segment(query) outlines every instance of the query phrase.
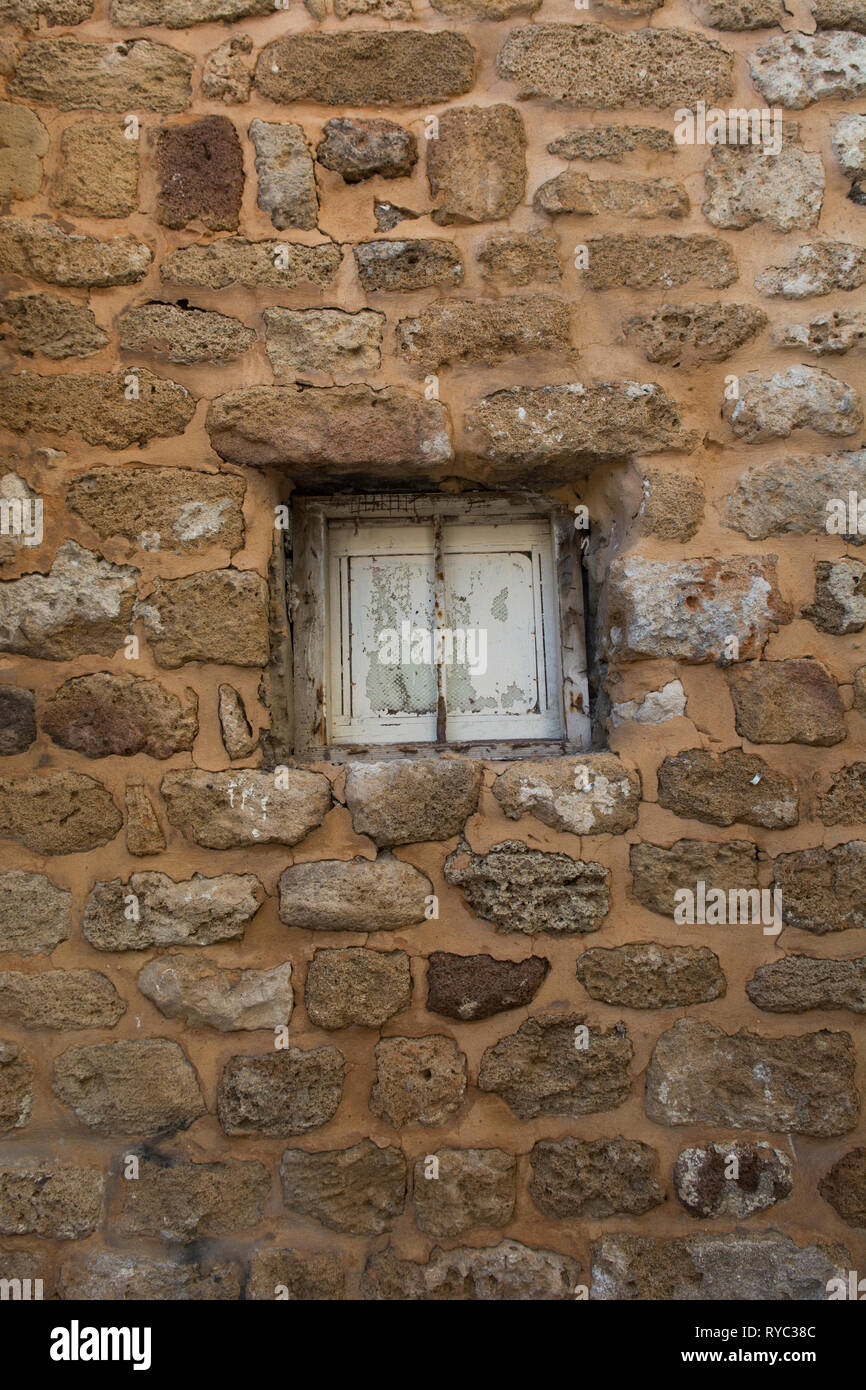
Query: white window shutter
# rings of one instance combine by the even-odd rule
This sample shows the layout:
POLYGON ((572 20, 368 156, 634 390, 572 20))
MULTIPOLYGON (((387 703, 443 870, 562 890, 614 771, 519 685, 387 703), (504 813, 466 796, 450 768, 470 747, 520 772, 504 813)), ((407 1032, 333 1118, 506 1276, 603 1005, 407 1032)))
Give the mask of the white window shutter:
POLYGON ((563 735, 561 671, 551 529, 547 520, 479 525, 446 523, 440 533, 442 572, 436 577, 436 530, 432 524, 333 523, 329 530, 329 650, 328 722, 330 742, 379 744, 436 741, 439 690, 445 699, 444 737, 449 741, 557 738, 563 735))

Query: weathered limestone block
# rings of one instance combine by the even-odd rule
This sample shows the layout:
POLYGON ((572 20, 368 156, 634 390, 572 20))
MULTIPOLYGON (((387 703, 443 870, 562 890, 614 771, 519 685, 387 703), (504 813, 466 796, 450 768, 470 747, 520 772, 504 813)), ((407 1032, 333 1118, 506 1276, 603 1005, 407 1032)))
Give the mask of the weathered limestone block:
POLYGON ((34 1069, 29 1054, 15 1044, 0 1042, 0 1136, 27 1126, 31 1119, 34 1096, 34 1069))
POLYGON ((58 1279, 58 1291, 62 1299, 99 1302, 108 1301, 235 1301, 241 1298, 242 1270, 238 1263, 190 1263, 182 1259, 149 1259, 136 1252, 134 1262, 125 1254, 93 1250, 74 1255, 61 1266, 58 1279))
POLYGON ((316 160, 323 167, 340 174, 345 183, 353 184, 377 176, 388 178, 408 176, 418 159, 417 140, 411 132, 395 122, 382 118, 367 118, 337 117, 328 121, 323 128, 322 138, 316 148, 316 160))
POLYGON ((773 862, 774 884, 782 893, 783 919, 786 924, 820 935, 849 929, 866 927, 866 842, 854 840, 829 849, 821 847, 778 855, 773 862))
POLYGON ((841 1276, 850 1263, 850 1255, 839 1247, 817 1244, 801 1247, 788 1235, 772 1230, 656 1239, 628 1234, 608 1234, 592 1246, 592 1280, 589 1297, 594 1300, 711 1301, 728 1299, 750 1301, 824 1301, 829 1279, 841 1276))
POLYGON ((859 346, 866 338, 866 312, 855 310, 837 310, 818 313, 805 322, 776 325, 771 332, 771 339, 776 346, 804 349, 816 355, 842 355, 859 346))
POLYGON ((527 232, 510 232, 494 234, 487 238, 478 251, 476 258, 485 268, 483 272, 486 278, 500 281, 510 287, 522 287, 536 281, 549 283, 562 280, 558 241, 554 236, 536 230, 527 232))
POLYGON ((721 826, 728 826, 737 822, 775 829, 788 828, 797 823, 799 816, 799 797, 794 783, 785 775, 773 769, 762 759, 736 748, 716 755, 704 749, 693 749, 665 758, 658 771, 658 795, 659 805, 682 816, 721 826))
POLYGON ((133 375, 138 386, 132 394, 128 371, 42 375, 26 372, 9 375, 0 380, 0 409, 7 427, 18 434, 41 432, 64 435, 75 431, 88 443, 118 450, 159 438, 181 435, 194 415, 197 401, 183 385, 152 373, 145 367, 136 367, 133 375))
POLYGON ((283 1153, 280 1171, 284 1204, 289 1211, 316 1219, 331 1230, 353 1234, 377 1235, 389 1229, 393 1221, 404 1210, 407 1190, 407 1166, 402 1150, 394 1147, 380 1147, 367 1138, 352 1148, 316 1152, 290 1148, 283 1153))
POLYGON ((866 762, 857 762, 842 768, 834 777, 827 792, 819 797, 819 815, 825 825, 859 823, 866 820, 866 762))
POLYGON ((399 385, 375 389, 360 383, 346 386, 255 386, 238 389, 217 397, 209 407, 206 424, 213 449, 223 458, 242 467, 280 467, 298 484, 321 484, 324 477, 352 486, 373 477, 403 484, 409 479, 429 478, 437 466, 446 465, 454 458, 446 407, 399 385))
POLYGON ((850 290, 858 287, 866 281, 866 251, 854 244, 838 241, 828 241, 801 245, 784 266, 769 268, 756 277, 755 286, 762 295, 795 299, 825 294, 835 289, 850 290))
POLYGON ((178 1043, 163 1038, 121 1041, 69 1048, 55 1060, 53 1070, 53 1089, 58 1098, 71 1108, 81 1123, 97 1133, 150 1136, 187 1128, 206 1111, 196 1073, 178 1043))
POLYGON ((866 565, 858 559, 845 557, 837 561, 819 560, 815 566, 815 596, 812 604, 801 611, 821 631, 839 635, 861 631, 866 623, 866 565))
POLYGON ((601 753, 570 758, 562 757, 511 763, 495 780, 493 792, 504 814, 513 821, 528 814, 559 831, 581 835, 620 833, 631 828, 637 820, 641 791, 639 775, 625 766, 616 755, 601 753))
POLYGON ((793 1164, 785 1153, 764 1143, 728 1142, 710 1143, 682 1150, 674 1166, 673 1177, 676 1196, 690 1215, 700 1219, 721 1217, 741 1219, 768 1208, 790 1196, 793 1189, 793 1164))
POLYGON ((41 721, 42 729, 61 747, 70 748, 92 758, 133 755, 139 753, 162 759, 191 749, 198 730, 197 709, 198 701, 194 691, 186 689, 184 701, 155 682, 136 676, 99 672, 92 675, 75 677, 63 683, 44 704, 41 721))
POLYGON ((281 774, 278 786, 275 775, 247 769, 236 769, 227 772, 181 771, 169 773, 162 779, 161 790, 167 805, 169 820, 189 839, 205 848, 224 849, 271 843, 294 845, 322 822, 331 804, 330 783, 322 774, 292 769, 281 774))
POLYGON ((85 911, 82 924, 83 937, 97 950, 142 950, 150 946, 183 945, 209 945, 217 942, 242 938, 247 925, 264 901, 265 893, 260 881, 252 875, 225 874, 211 878, 196 874, 189 879, 177 881, 160 872, 132 873, 126 884, 120 878, 94 884, 85 911))
POLYGON ((377 291, 408 291, 437 286, 452 287, 462 282, 464 272, 463 264, 458 247, 445 239, 430 238, 414 240, 385 240, 361 243, 352 247, 361 286, 368 294, 377 291))
POLYGON ((514 1157, 498 1148, 443 1148, 417 1162, 414 1167, 413 1198, 415 1225, 426 1234, 438 1239, 448 1239, 482 1227, 497 1229, 507 1225, 512 1218, 516 1199, 517 1165, 514 1157), (437 1160, 436 1176, 427 1176, 429 1156, 437 1160))
POLYGON ((108 977, 100 972, 86 969, 28 972, 0 971, 0 1018, 16 1020, 25 1029, 43 1028, 70 1029, 114 1027, 126 1011, 127 1006, 108 977))
POLYGON ((844 1222, 850 1226, 859 1228, 866 1227, 866 1149, 860 1147, 850 1151, 838 1160, 819 1182, 818 1189, 821 1195, 833 1208, 844 1222))
POLYGON ((632 891, 636 899, 651 911, 672 917, 676 906, 675 895, 680 888, 695 892, 697 883, 703 880, 707 891, 718 888, 727 894, 731 890, 757 888, 757 847, 749 841, 728 839, 718 842, 690 839, 678 839, 669 849, 643 841, 630 847, 630 866, 632 874, 632 891))
POLYGON ((0 1232, 5 1235, 34 1235, 60 1240, 80 1239, 91 1235, 102 1219, 104 1179, 100 1169, 56 1161, 46 1162, 24 1160, 0 1166, 0 1232))
POLYGON ((785 8, 783 0, 692 0, 692 9, 700 22, 708 26, 730 31, 742 31, 780 26, 789 13, 785 8))
POLYGON ((746 985, 747 995, 757 1007, 769 1012, 800 1013, 812 1009, 846 1008, 857 1013, 866 1013, 866 958, 839 960, 812 957, 798 954, 785 957, 760 967, 746 985))
POLYGON ((54 295, 34 293, 6 297, 0 308, 3 317, 16 334, 18 351, 29 356, 38 353, 55 360, 60 360, 70 357, 87 357, 101 350, 109 342, 108 335, 97 326, 92 310, 54 295))
POLYGON ((686 696, 681 681, 669 682, 659 690, 647 692, 643 698, 614 703, 610 710, 611 725, 615 728, 626 721, 643 724, 661 724, 675 718, 684 717, 686 712, 686 696))
POLYGON ((469 817, 476 811, 482 776, 482 763, 471 759, 431 758, 418 760, 404 759, 374 763, 350 763, 346 779, 346 801, 357 834, 369 836, 380 847, 413 843, 428 840, 445 840, 461 832, 469 817))
POLYGON ((720 560, 714 557, 655 561, 635 552, 616 558, 610 568, 607 589, 607 643, 610 656, 618 660, 665 657, 697 662, 715 661, 727 654, 730 637, 738 639, 740 660, 759 655, 772 632, 791 619, 791 611, 778 590, 775 556, 732 555, 720 560))
POLYGON ((263 310, 268 356, 275 376, 295 378, 313 371, 355 373, 362 374, 377 371, 381 364, 381 347, 386 316, 368 309, 352 313, 336 308, 292 309, 272 306, 263 310))
POLYGON ((550 963, 546 958, 533 955, 522 961, 499 960, 491 956, 482 954, 466 956, 436 950, 428 958, 426 1006, 428 1010, 463 1022, 483 1019, 504 1011, 531 1003, 549 972, 550 963))
POLYGON ((391 232, 402 220, 417 220, 420 214, 412 210, 389 201, 374 197, 373 209, 377 232, 391 232))
POLYGON ((268 659, 268 590, 266 580, 254 570, 227 569, 200 572, 177 579, 156 579, 147 598, 136 604, 136 616, 142 620, 156 663, 171 670, 191 660, 241 666, 266 666, 268 659))
POLYGON ((467 1060, 452 1038, 440 1035, 428 1035, 420 1037, 386 1037, 376 1045, 376 1081, 370 1094, 370 1111, 397 1128, 410 1124, 439 1125, 460 1108, 467 1088, 467 1060))
POLYGON ((235 760, 250 757, 257 747, 257 740, 253 733, 247 717, 242 695, 230 684, 220 684, 218 692, 218 711, 223 744, 230 759, 235 760))
POLYGON ((767 154, 761 145, 716 145, 704 172, 707 195, 702 211, 712 225, 721 228, 744 228, 761 221, 777 231, 806 230, 817 225, 823 204, 825 181, 823 165, 819 154, 806 151, 793 139, 788 137, 778 154, 767 154))
MULTIPOLYGON (((415 16, 412 0, 334 0, 334 13, 337 19, 346 19, 356 14, 363 15, 375 15, 386 20, 413 20, 415 16)), ((314 13, 320 6, 320 0, 311 0, 310 12, 314 13)), ((324 12, 318 17, 323 17, 324 12)))
POLYGON ((854 33, 840 31, 814 34, 790 33, 769 40, 748 57, 752 83, 770 105, 801 110, 824 97, 847 99, 858 97, 866 90, 866 39, 854 33))
POLYGON ((144 856, 162 852, 166 847, 165 836, 149 797, 143 785, 139 783, 131 783, 126 786, 125 797, 127 818, 126 823, 126 833, 127 849, 131 855, 144 856))
POLYGON ((218 289, 234 284, 250 288, 264 287, 290 289, 302 283, 322 288, 333 281, 342 260, 342 249, 331 242, 311 246, 270 241, 250 241, 240 237, 225 237, 206 244, 179 247, 160 262, 160 275, 164 282, 218 289))
POLYGON ((625 1026, 619 1022, 607 1031, 585 1024, 583 1014, 560 1015, 548 1014, 531 1017, 514 1034, 507 1035, 484 1051, 478 1078, 478 1089, 498 1093, 520 1119, 532 1119, 539 1115, 575 1117, 617 1108, 628 1098, 632 1084, 627 1070, 634 1051, 625 1026))
POLYGON ((788 456, 752 467, 740 475, 736 487, 725 503, 723 518, 727 525, 746 534, 751 539, 763 539, 770 535, 793 534, 825 534, 828 517, 827 502, 834 498, 847 499, 850 490, 866 496, 866 449, 822 455, 788 456))
POLYGON ((287 926, 309 930, 370 932, 403 928, 425 921, 427 902, 433 890, 430 880, 413 866, 386 854, 373 861, 357 858, 347 861, 325 860, 294 864, 286 869, 279 880, 279 916, 287 926))
POLYGON ((317 949, 307 967, 304 999, 308 1017, 315 1026, 331 1030, 354 1026, 380 1028, 387 1020, 410 1006, 412 981, 409 956, 403 951, 382 952, 357 946, 339 949, 317 949))
POLYGON ((676 366, 693 366, 700 361, 723 361, 753 338, 766 326, 767 316, 760 310, 744 304, 705 304, 663 305, 646 314, 629 317, 622 323, 626 336, 650 362, 664 362, 676 366))
POLYGON ((336 1047, 323 1047, 307 1050, 292 1047, 260 1056, 241 1055, 230 1058, 222 1072, 217 1095, 217 1109, 221 1126, 227 1135, 259 1135, 281 1137, 301 1134, 327 1123, 335 1114, 342 1098, 345 1069, 345 1057, 336 1047))
POLYGON ((289 1300, 304 1301, 336 1301, 345 1298, 345 1273, 339 1254, 327 1252, 303 1254, 292 1249, 264 1248, 252 1252, 249 1277, 244 1296, 249 1300, 273 1301, 279 1289, 287 1289, 289 1300))
POLYGON ((44 17, 46 24, 51 26, 60 25, 76 25, 91 17, 94 9, 93 0, 3 0, 0 16, 5 23, 16 24, 31 30, 38 29, 40 16, 44 17))
POLYGON ((451 17, 492 21, 510 19, 516 15, 531 14, 540 8, 541 0, 431 0, 432 9, 451 17))
POLYGON ((543 1140, 534 1144, 531 1153, 532 1176, 529 1189, 533 1202, 544 1215, 555 1218, 604 1217, 615 1214, 640 1215, 663 1202, 666 1196, 658 1181, 658 1154, 646 1144, 620 1138, 589 1140, 567 1138, 560 1141, 543 1140))
POLYGON ((169 113, 183 111, 190 103, 192 58, 166 45, 139 38, 106 42, 83 42, 70 37, 33 39, 21 48, 8 89, 13 95, 65 110, 81 108, 126 112, 136 110, 169 113))
POLYGON ((164 303, 151 303, 125 310, 120 319, 121 332, 120 348, 127 351, 142 351, 165 357, 171 362, 194 363, 202 361, 221 363, 232 361, 249 349, 256 338, 255 332, 236 319, 215 311, 164 303))
POLYGON ((466 430, 474 440, 473 451, 496 466, 496 477, 503 482, 543 477, 546 486, 585 475, 603 461, 691 448, 696 438, 683 427, 679 405, 656 384, 618 381, 587 387, 581 384, 509 387, 482 398, 466 414, 466 430))
POLYGON ((581 216, 609 215, 620 219, 684 218, 690 211, 689 197, 682 186, 667 178, 647 180, 621 179, 595 180, 583 173, 566 171, 545 182, 536 190, 533 201, 535 210, 554 216, 562 214, 581 216))
POLYGON ((737 279, 737 265, 731 248, 726 241, 706 235, 667 236, 608 235, 587 240, 588 264, 584 272, 589 288, 598 290, 619 287, 642 289, 656 288, 665 291, 682 285, 691 284, 716 289, 727 287, 737 279))
POLYGON ((8 514, 12 523, 5 535, 0 532, 0 564, 21 558, 22 552, 40 544, 37 501, 39 496, 10 465, 0 465, 5 471, 0 474, 0 507, 8 508, 8 514), (20 533, 16 534, 15 518, 18 507, 20 507, 21 526, 20 533))
POLYGON ((511 29, 496 62, 498 76, 517 84, 517 97, 521 100, 534 97, 546 98, 565 105, 612 110, 623 106, 664 108, 692 103, 700 97, 710 104, 732 93, 732 55, 714 40, 675 29, 647 29, 619 33, 597 23, 565 24, 541 23, 511 29))
POLYGON ((707 1125, 738 1129, 758 1129, 826 1137, 848 1133, 856 1127, 861 1103, 855 1079, 855 1051, 849 1033, 825 1031, 790 1036, 768 1037, 743 1030, 729 1035, 705 1022, 687 1018, 680 1020, 657 1041, 647 1073, 645 1109, 650 1120, 662 1125, 707 1125))
POLYGON ((50 137, 38 115, 24 105, 0 101, 0 199, 5 203, 13 199, 29 199, 37 196, 41 188, 43 175, 43 158, 49 149, 50 137))
POLYGON ((658 153, 675 153, 676 147, 672 133, 659 127, 626 126, 593 126, 579 127, 554 140, 547 145, 547 151, 563 159, 592 161, 598 159, 617 163, 621 162, 623 155, 639 149, 645 149, 658 153))
POLYGON ((831 123, 831 142, 843 173, 855 177, 866 175, 866 118, 861 114, 848 114, 831 123))
POLYGON ((138 989, 150 999, 165 1017, 182 1019, 189 1028, 213 1028, 220 1032, 263 1029, 271 1030, 288 1024, 293 1008, 292 967, 290 961, 267 969, 224 968, 217 961, 205 956, 189 957, 178 952, 149 961, 138 977, 138 989))
POLYGON ((389 1248, 368 1257, 361 1283, 363 1298, 376 1301, 564 1301, 572 1299, 580 1270, 579 1262, 553 1251, 532 1249, 512 1240, 506 1240, 493 1247, 459 1247, 446 1251, 435 1246, 426 1264, 399 1258, 389 1248))
POLYGON ((315 229, 318 218, 318 200, 312 154, 308 146, 303 128, 295 123, 271 123, 256 119, 250 124, 248 133, 255 149, 255 166, 258 179, 258 206, 269 214, 273 225, 279 229, 290 228, 315 229))
POLYGON ((460 849, 447 858, 444 871, 447 882, 460 888, 473 910, 482 918, 495 922, 500 933, 521 932, 531 936, 544 932, 554 935, 597 931, 610 908, 609 871, 600 864, 576 860, 565 854, 554 854, 530 849, 520 841, 507 841, 495 846, 484 856, 460 849))
POLYGON ((233 23, 243 19, 267 15, 273 12, 273 0, 111 0, 111 19, 114 24, 121 27, 137 27, 151 25, 160 25, 172 29, 179 29, 201 23, 214 23, 219 21, 233 23))
POLYGON ((844 710, 835 681, 823 663, 806 658, 782 661, 760 661, 744 663, 728 670, 727 679, 735 710, 737 732, 753 743, 800 743, 818 746, 830 746, 846 737, 844 710))
POLYGON ((70 234, 49 222, 8 217, 0 225, 0 270, 7 273, 45 281, 66 287, 95 288, 132 284, 144 277, 153 258, 151 248, 129 233, 102 241, 90 235, 70 234))
POLYGON ((526 182, 526 135, 521 114, 513 107, 503 104, 488 106, 462 106, 449 109, 438 117, 437 137, 427 142, 427 175, 431 196, 438 201, 432 213, 433 220, 440 225, 471 224, 508 218, 524 197, 526 182))
POLYGON ((599 947, 584 953, 577 960, 577 976, 591 998, 613 1005, 642 1009, 682 1007, 691 1004, 708 1002, 725 994, 727 983, 717 955, 707 947, 662 946, 654 942, 639 942, 608 949, 599 947))
POLYGON ((113 1224, 121 1236, 157 1236, 164 1240, 186 1242, 229 1235, 240 1229, 257 1227, 261 1224, 263 1204, 270 1194, 271 1176, 265 1164, 228 1159, 211 1163, 167 1160, 161 1156, 158 1160, 140 1159, 137 1180, 121 1182, 122 1203, 113 1224))
POLYGON ((0 780, 0 836, 12 839, 38 854, 68 854, 92 849, 113 839, 122 825, 122 816, 110 793, 99 781, 80 773, 58 771, 42 774, 33 774, 0 780))
MULTIPOLYGON (((656 468, 647 468, 643 477, 641 506, 639 516, 640 531, 642 535, 653 535, 662 540, 688 541, 699 529, 705 517, 706 495, 702 481, 689 472, 673 472, 656 468)), ((662 718, 676 717, 673 712, 679 699, 686 700, 680 681, 673 681, 666 684, 644 711, 641 722, 661 722, 662 718), (657 698, 659 707, 655 714, 651 714, 657 698)))
POLYGON ((72 893, 58 887, 45 875, 18 870, 10 870, 0 874, 0 952, 21 955, 48 953, 71 935, 70 913, 72 904, 72 893))
POLYGON ((858 0, 812 0, 812 11, 818 30, 848 29, 866 34, 866 17, 858 0))
POLYGON ((569 306, 561 300, 544 295, 525 298, 509 297, 501 300, 479 301, 453 299, 431 303, 414 316, 401 319, 396 328, 397 352, 404 360, 424 370, 435 371, 443 366, 477 361, 492 365, 508 357, 541 352, 569 353, 571 349, 571 316, 569 306))
POLYGON ((108 122, 85 119, 65 129, 60 137, 61 163, 54 185, 53 201, 56 206, 74 212, 105 217, 127 217, 137 210, 139 170, 139 142, 127 138, 122 121, 116 119, 108 122))
POLYGON ((211 100, 221 100, 226 103, 242 103, 249 100, 252 86, 252 69, 244 60, 244 56, 252 53, 253 41, 249 35, 234 35, 205 56, 201 81, 202 96, 211 100))
POLYGON ((68 507, 104 538, 122 536, 134 546, 147 550, 195 554, 218 544, 234 552, 244 544, 243 503, 246 485, 242 479, 226 474, 211 474, 184 468, 135 467, 125 464, 119 467, 103 466, 72 479, 66 497, 68 507))
POLYGON ((439 30, 435 32, 365 30, 335 33, 300 33, 264 45, 255 68, 255 85, 262 96, 280 103, 304 101, 349 108, 369 105, 428 106, 468 92, 474 82, 476 50, 462 33, 439 30))
POLYGON ((34 573, 0 583, 0 650, 48 660, 66 660, 83 654, 111 655, 120 647, 131 628, 138 569, 115 565, 70 540, 58 549, 48 575, 34 573))
POLYGON ((756 372, 750 372, 739 378, 739 393, 737 399, 725 402, 724 413, 734 434, 748 443, 760 443, 776 438, 786 438, 797 428, 809 428, 821 434, 846 436, 857 433, 863 425, 863 411, 860 397, 854 389, 821 369, 807 366, 796 366, 767 378, 756 372))

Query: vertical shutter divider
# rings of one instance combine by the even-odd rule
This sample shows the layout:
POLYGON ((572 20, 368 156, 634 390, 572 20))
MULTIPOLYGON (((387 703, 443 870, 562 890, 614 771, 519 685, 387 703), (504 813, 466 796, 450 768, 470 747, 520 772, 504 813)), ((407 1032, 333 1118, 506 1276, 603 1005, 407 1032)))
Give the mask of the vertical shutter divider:
POLYGON ((443 647, 441 632, 445 618, 445 578, 443 540, 443 521, 441 515, 437 515, 434 524, 434 616, 433 657, 436 674, 437 697, 436 712, 436 740, 438 744, 445 743, 447 735, 447 714, 443 665, 442 659, 443 647))

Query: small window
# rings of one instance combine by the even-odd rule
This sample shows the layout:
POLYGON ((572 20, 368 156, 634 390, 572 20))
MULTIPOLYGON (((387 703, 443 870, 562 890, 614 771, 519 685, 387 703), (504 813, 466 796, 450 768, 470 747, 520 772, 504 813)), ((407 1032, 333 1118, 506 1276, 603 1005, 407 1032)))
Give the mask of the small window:
POLYGON ((374 748, 510 743, 587 745, 588 727, 579 564, 569 515, 523 498, 499 499, 473 495, 467 497, 310 499, 295 504, 294 551, 295 610, 296 722, 304 721, 309 734, 307 751, 374 748))

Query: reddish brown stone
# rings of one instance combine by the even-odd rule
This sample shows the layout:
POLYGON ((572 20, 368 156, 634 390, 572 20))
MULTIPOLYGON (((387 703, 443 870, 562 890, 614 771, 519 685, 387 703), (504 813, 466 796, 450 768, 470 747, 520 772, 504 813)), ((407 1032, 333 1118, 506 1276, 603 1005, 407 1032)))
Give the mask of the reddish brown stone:
POLYGON ((822 1198, 830 1204, 845 1223, 853 1227, 866 1228, 866 1148, 861 1147, 852 1150, 838 1160, 817 1185, 822 1198))
POLYGON ((156 146, 156 164, 159 187, 157 216, 160 223, 173 228, 182 228, 197 220, 210 231, 237 231, 244 181, 242 151, 236 130, 229 118, 213 115, 187 124, 165 128, 158 132, 156 146))
POLYGON ((426 1007, 432 1012, 462 1021, 480 1020, 509 1009, 529 1004, 536 995, 550 968, 549 961, 543 957, 531 956, 522 961, 500 960, 485 954, 466 956, 438 951, 429 956, 427 982, 428 989, 426 1007))
POLYGON ((92 675, 73 678, 63 684, 46 704, 42 717, 42 727, 56 743, 94 758, 145 753, 156 758, 166 758, 177 752, 190 750, 198 730, 196 694, 188 688, 184 702, 155 682, 130 675, 114 675, 101 671, 92 675))

